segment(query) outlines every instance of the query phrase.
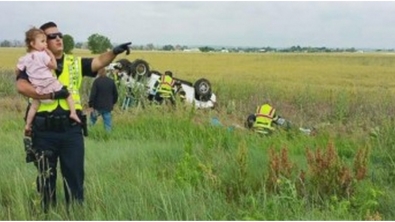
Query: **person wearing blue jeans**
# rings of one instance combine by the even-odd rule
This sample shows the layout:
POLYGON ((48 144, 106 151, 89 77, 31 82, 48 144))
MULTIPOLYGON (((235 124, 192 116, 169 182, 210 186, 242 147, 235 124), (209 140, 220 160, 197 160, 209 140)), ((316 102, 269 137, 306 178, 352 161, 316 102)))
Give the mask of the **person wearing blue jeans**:
POLYGON ((102 116, 103 121, 105 130, 108 132, 110 132, 112 128, 112 117, 111 112, 110 112, 103 110, 95 110, 91 112, 90 119, 90 124, 93 125, 97 122, 99 116, 102 116))
POLYGON ((90 96, 88 104, 90 108, 91 112, 90 117, 90 124, 93 125, 96 123, 99 116, 102 116, 104 124, 104 127, 107 132, 110 132, 112 128, 112 115, 111 113, 113 109, 114 104, 116 104, 118 100, 118 93, 116 85, 114 80, 106 76, 105 70, 101 69, 98 74, 98 77, 94 81, 91 89, 90 96))

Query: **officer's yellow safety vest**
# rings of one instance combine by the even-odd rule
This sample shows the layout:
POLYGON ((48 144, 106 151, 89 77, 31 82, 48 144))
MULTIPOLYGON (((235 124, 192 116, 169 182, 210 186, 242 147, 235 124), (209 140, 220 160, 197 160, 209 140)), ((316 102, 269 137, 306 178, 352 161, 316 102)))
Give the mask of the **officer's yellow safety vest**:
POLYGON ((174 93, 172 91, 173 89, 173 85, 174 81, 172 77, 168 75, 162 75, 160 85, 159 83, 158 92, 161 93, 162 98, 163 97, 170 96, 174 93))
MULTIPOLYGON (((79 90, 81 86, 82 78, 82 65, 80 57, 76 57, 72 55, 66 55, 65 53, 63 60, 63 69, 61 73, 58 78, 58 79, 62 85, 66 86, 74 101, 76 110, 82 110, 81 99, 79 94, 79 90)), ((50 112, 56 109, 59 104, 63 110, 69 110, 69 107, 67 103, 66 99, 60 99, 58 100, 53 100, 53 102, 47 103, 41 103, 37 112, 46 112, 44 111, 50 112)))
POLYGON ((272 124, 273 120, 277 120, 274 118, 276 118, 275 114, 276 110, 274 108, 267 104, 264 104, 264 105, 257 107, 256 115, 255 113, 256 118, 255 122, 253 126, 255 128, 263 128, 271 130, 275 130, 274 129, 272 126, 272 124))

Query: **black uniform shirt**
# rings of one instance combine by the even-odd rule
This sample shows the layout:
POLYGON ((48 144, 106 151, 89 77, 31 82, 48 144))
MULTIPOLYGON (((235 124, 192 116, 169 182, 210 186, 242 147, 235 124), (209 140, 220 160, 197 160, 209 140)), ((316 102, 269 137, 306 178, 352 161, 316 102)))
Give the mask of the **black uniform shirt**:
MULTIPOLYGON (((92 72, 91 66, 93 58, 83 58, 81 59, 82 69, 82 76, 95 77, 97 74, 97 72, 92 72)), ((58 78, 59 77, 63 69, 64 54, 61 59, 57 59, 57 68, 55 71, 55 72, 58 78)), ((70 112, 62 109, 59 104, 58 106, 52 113, 52 114, 59 115, 69 115, 70 112)), ((22 79, 24 79, 30 82, 27 74, 25 71, 21 71, 19 75, 17 76, 17 80, 21 78, 22 79)), ((42 114, 47 114, 46 112, 42 114)), ((37 115, 40 115, 38 112, 37 115)))

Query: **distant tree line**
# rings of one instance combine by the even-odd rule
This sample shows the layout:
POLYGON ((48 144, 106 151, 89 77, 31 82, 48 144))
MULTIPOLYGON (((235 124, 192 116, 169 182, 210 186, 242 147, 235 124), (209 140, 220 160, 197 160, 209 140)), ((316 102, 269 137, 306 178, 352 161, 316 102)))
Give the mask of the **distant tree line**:
MULTIPOLYGON (((189 51, 212 52, 234 52, 257 53, 277 52, 282 53, 316 53, 347 52, 357 52, 362 51, 353 47, 349 48, 338 48, 316 47, 302 47, 298 45, 285 48, 261 47, 222 47, 218 48, 210 46, 203 46, 191 48, 185 46, 168 44, 161 46, 155 46, 152 42, 145 45, 131 45, 132 50, 161 51, 189 51)), ((71 53, 74 48, 90 50, 92 54, 98 54, 106 51, 112 48, 117 43, 111 43, 109 37, 96 33, 89 36, 86 42, 75 42, 73 37, 71 35, 65 34, 63 38, 64 44, 64 51, 67 53, 71 53)), ((25 45, 24 41, 14 40, 13 41, 7 40, 2 40, 0 43, 0 47, 24 47, 25 45)), ((375 49, 376 52, 394 52, 394 49, 375 49)))

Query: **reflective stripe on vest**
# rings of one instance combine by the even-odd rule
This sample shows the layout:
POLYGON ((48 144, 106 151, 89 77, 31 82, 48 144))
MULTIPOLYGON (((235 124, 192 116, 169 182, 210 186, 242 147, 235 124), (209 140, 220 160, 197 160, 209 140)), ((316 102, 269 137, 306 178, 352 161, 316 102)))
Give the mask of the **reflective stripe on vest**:
MULTIPOLYGON (((75 57, 72 55, 64 55, 63 62, 63 68, 62 72, 58 78, 59 82, 65 86, 66 86, 74 101, 75 106, 76 110, 82 110, 81 99, 79 94, 79 90, 81 85, 82 79, 82 72, 81 57, 75 57)), ((69 107, 67 103, 66 99, 58 99, 60 100, 55 100, 51 103, 41 103, 37 112, 41 112, 45 111, 50 112, 56 109, 59 104, 63 110, 69 110, 69 107)))
POLYGON ((267 104, 265 104, 259 107, 258 107, 255 116, 256 114, 256 120, 253 127, 260 128, 264 128, 273 129, 271 125, 276 111, 274 108, 267 104))

